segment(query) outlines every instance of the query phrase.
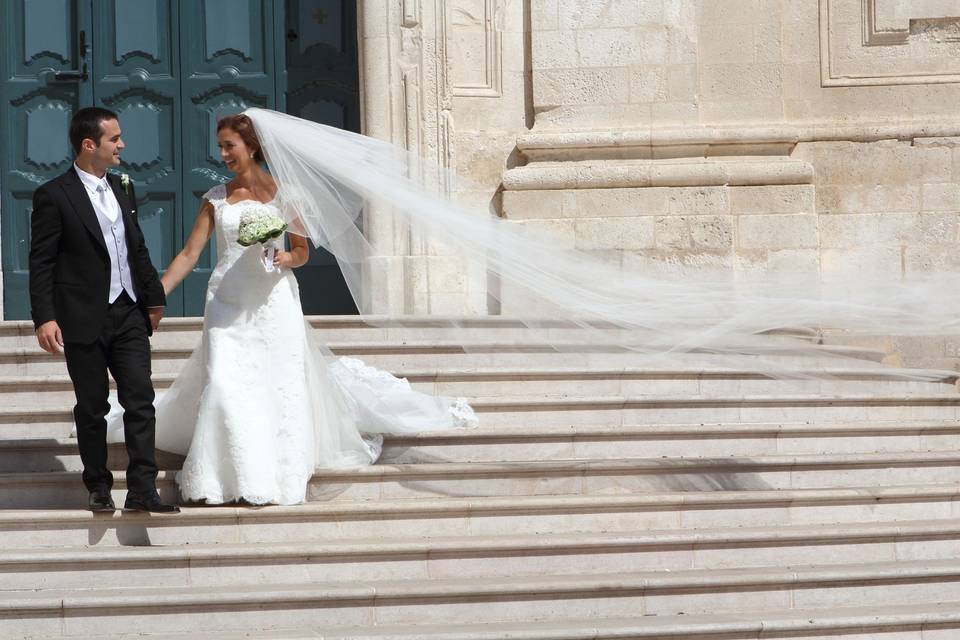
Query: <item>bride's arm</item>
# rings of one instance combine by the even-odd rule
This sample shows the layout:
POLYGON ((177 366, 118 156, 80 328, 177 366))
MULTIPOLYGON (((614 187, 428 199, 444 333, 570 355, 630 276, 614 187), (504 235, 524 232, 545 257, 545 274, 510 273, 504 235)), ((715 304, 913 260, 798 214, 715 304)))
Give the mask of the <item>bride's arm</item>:
POLYGON ((161 278, 162 283, 165 294, 169 295, 193 269, 206 246, 214 230, 214 207, 209 201, 204 200, 202 207, 198 213, 194 227, 184 246, 180 252, 172 261, 161 278))
POLYGON ((289 238, 291 251, 278 251, 275 256, 274 260, 274 264, 282 268, 297 268, 304 265, 307 261, 309 257, 309 249, 306 238, 299 235, 289 234, 287 237, 289 238))

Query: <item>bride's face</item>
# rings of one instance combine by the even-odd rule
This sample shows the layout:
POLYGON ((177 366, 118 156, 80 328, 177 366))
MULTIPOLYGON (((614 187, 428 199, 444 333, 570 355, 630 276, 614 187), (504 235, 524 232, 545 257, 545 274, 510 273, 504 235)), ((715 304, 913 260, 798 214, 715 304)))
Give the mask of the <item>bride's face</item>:
POLYGON ((228 128, 223 128, 218 134, 218 144, 221 156, 228 170, 234 173, 238 173, 244 171, 250 164, 256 161, 252 158, 253 152, 244 142, 240 135, 234 131, 228 128))

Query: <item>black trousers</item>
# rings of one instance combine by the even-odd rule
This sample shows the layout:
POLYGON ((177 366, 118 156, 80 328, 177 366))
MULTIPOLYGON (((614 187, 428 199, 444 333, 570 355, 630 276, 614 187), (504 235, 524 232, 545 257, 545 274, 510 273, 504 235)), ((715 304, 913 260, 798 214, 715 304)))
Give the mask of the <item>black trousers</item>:
POLYGON ((64 345, 65 358, 76 396, 74 414, 80 453, 84 468, 83 480, 88 490, 109 489, 113 487, 113 476, 107 466, 106 417, 109 411, 108 395, 109 391, 108 369, 116 381, 119 401, 124 410, 124 432, 129 461, 126 475, 128 490, 141 493, 154 491, 156 484, 154 392, 151 379, 151 353, 148 333, 143 313, 125 292, 109 308, 105 324, 97 341, 89 344, 68 343, 64 345))

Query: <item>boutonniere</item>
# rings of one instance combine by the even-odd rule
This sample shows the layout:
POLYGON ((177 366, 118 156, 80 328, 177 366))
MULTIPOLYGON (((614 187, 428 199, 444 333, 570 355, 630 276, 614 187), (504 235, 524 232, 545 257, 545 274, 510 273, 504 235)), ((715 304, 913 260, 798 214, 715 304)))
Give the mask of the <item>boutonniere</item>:
POLYGON ((130 194, 130 178, 127 173, 123 173, 120 178, 122 187, 126 195, 129 196, 130 194))

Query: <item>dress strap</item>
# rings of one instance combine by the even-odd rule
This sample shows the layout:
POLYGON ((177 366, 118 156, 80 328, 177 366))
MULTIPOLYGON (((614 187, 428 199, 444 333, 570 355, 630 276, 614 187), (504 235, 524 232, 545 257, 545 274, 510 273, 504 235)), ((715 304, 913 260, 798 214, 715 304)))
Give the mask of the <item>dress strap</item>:
POLYGON ((202 197, 216 206, 226 199, 226 187, 222 184, 218 184, 207 191, 202 197))

